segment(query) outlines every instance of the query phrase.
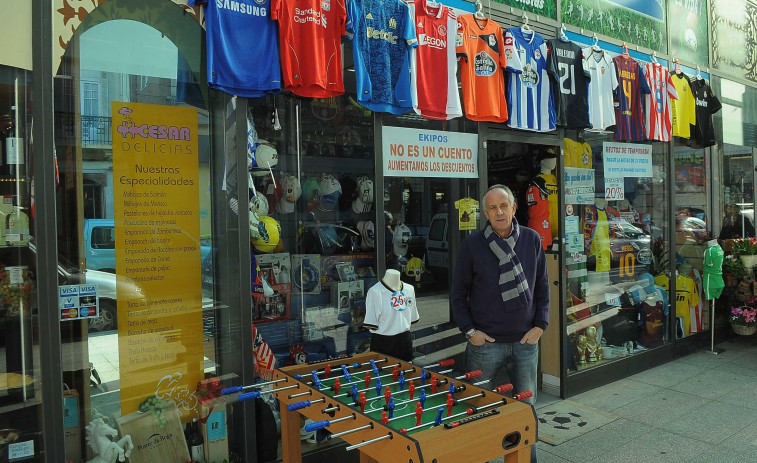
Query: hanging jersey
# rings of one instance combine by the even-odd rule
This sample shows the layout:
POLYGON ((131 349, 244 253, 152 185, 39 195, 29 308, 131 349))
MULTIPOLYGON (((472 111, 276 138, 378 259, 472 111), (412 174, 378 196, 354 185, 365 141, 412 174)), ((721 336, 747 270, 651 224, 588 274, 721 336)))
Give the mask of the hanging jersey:
POLYGON ((591 147, 587 142, 582 143, 568 138, 564 138, 565 167, 591 169, 592 167, 593 156, 591 147))
POLYGON ((550 195, 543 177, 535 177, 526 192, 526 199, 528 207, 528 219, 527 226, 538 233, 543 247, 546 250, 552 243, 553 239, 550 218, 550 205, 548 199, 550 195))
POLYGON ((685 329, 684 335, 686 336, 690 334, 691 330, 691 323, 690 308, 699 305, 699 299, 698 292, 694 280, 688 277, 680 276, 676 280, 676 315, 683 318, 684 329, 685 329))
MULTIPOLYGON (((282 68, 285 88, 300 96, 316 98, 330 98, 344 93, 341 48, 341 37, 345 34, 346 8, 342 0, 271 0, 271 17, 279 22, 279 30, 282 68)), ((253 35, 251 30, 244 31, 253 35)))
POLYGON ((550 93, 550 85, 547 73, 547 48, 543 37, 534 31, 526 32, 518 27, 508 29, 505 39, 505 53, 507 57, 508 112, 510 117, 508 121, 508 127, 539 131, 550 131, 555 129, 556 118, 554 106, 550 93))
POLYGON ((696 103, 692 92, 690 80, 684 73, 672 75, 672 81, 676 88, 679 97, 678 100, 672 102, 672 135, 683 138, 690 138, 691 134, 690 125, 696 125, 696 103))
POLYGON ((583 54, 580 46, 572 42, 558 39, 552 39, 547 42, 548 51, 547 60, 547 70, 552 80, 552 89, 551 93, 556 114, 556 125, 573 129, 590 128, 588 98, 588 88, 590 75, 584 65, 583 54))
POLYGON ((618 86, 618 80, 614 62, 602 51, 595 51, 590 47, 583 49, 584 65, 590 79, 588 92, 589 114, 590 123, 594 131, 602 131, 616 124, 613 96, 618 86))
POLYGON ((663 306, 662 302, 651 297, 649 301, 645 300, 641 305, 642 310, 644 314, 644 329, 642 342, 645 347, 649 348, 658 346, 663 343, 664 327, 664 321, 663 306))
POLYGON ((552 226, 552 236, 554 239, 557 235, 559 230, 558 221, 558 207, 557 180, 555 175, 551 173, 541 173, 536 177, 543 179, 546 190, 549 194, 548 198, 549 204, 549 219, 552 226))
POLYGON ((461 63, 460 70, 466 117, 471 120, 478 121, 485 121, 501 123, 507 120, 508 116, 504 85, 504 72, 507 62, 502 31, 501 27, 491 19, 478 20, 471 14, 459 16, 458 20, 456 42, 456 53, 461 63))
POLYGON ((357 99, 360 104, 373 111, 395 114, 403 114, 413 109, 410 85, 410 48, 418 45, 408 6, 399 0, 351 0, 349 4, 346 28, 348 38, 353 41, 353 57, 357 87, 357 99))
POLYGON ((615 141, 642 141, 646 139, 644 116, 644 112, 642 104, 642 94, 649 94, 651 91, 641 68, 637 61, 629 56, 619 55, 613 59, 615 66, 619 85, 615 92, 615 114, 616 122, 615 141))
POLYGON ((645 74, 647 82, 652 92, 646 96, 645 113, 645 127, 648 138, 652 140, 665 141, 670 141, 671 137, 672 123, 672 117, 670 107, 671 103, 671 99, 678 99, 678 95, 668 70, 658 63, 647 63, 645 66, 645 74))
POLYGON ((695 115, 696 123, 694 129, 694 137, 698 146, 701 148, 712 146, 716 143, 714 130, 712 120, 712 115, 718 112, 722 107, 719 100, 707 82, 702 79, 698 79, 691 82, 691 90, 696 104, 695 115))
POLYGON ((418 47, 412 49, 411 60, 411 87, 413 98, 413 108, 416 113, 428 119, 439 120, 446 120, 462 116, 462 112, 457 83, 457 64, 454 34, 457 28, 457 16, 448 8, 437 1, 437 7, 432 7, 424 0, 417 0, 409 3, 412 18, 418 40, 418 47))
POLYGON ((363 323, 373 333, 387 336, 391 336, 408 331, 412 323, 419 321, 419 315, 416 303, 414 287, 403 282, 399 291, 394 291, 387 287, 383 282, 379 281, 370 288, 366 295, 366 312, 363 323))
POLYGON ((188 0, 187 4, 191 7, 200 4, 204 4, 207 50, 207 80, 209 86, 242 97, 259 97, 267 94, 280 92, 281 78, 279 59, 278 32, 276 25, 271 18, 271 0, 241 0, 229 3, 211 0, 188 0))

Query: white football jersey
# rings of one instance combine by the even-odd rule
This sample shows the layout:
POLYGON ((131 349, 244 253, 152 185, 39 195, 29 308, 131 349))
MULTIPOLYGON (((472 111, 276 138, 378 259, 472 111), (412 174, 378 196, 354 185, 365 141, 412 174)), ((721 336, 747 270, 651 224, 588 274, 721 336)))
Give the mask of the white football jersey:
POLYGON ((590 76, 589 91, 588 95, 591 130, 598 131, 604 130, 608 127, 616 124, 613 92, 619 86, 614 64, 610 56, 603 51, 594 51, 591 46, 583 49, 584 65, 590 76))
POLYGON ((396 335, 410 330, 411 324, 419 320, 419 315, 413 286, 403 282, 400 291, 393 291, 380 281, 370 288, 366 296, 366 312, 363 324, 373 333, 388 336, 396 335))

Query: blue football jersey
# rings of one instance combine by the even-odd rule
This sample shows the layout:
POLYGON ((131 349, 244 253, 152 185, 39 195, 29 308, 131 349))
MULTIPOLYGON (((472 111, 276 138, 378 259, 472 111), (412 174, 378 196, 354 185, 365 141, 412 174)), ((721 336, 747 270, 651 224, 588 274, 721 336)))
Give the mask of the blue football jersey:
POLYGON ((402 114, 413 110, 410 71, 410 47, 417 47, 416 33, 410 17, 408 6, 398 0, 352 0, 349 5, 346 29, 348 38, 353 41, 353 60, 356 74, 357 88, 357 98, 360 104, 373 111, 402 114))
POLYGON ((270 17, 270 0, 188 0, 188 5, 204 4, 207 47, 207 78, 209 86, 242 97, 259 97, 267 94, 280 92, 281 82, 277 25, 270 17))
POLYGON ((543 37, 535 32, 523 32, 520 27, 508 29, 505 38, 505 53, 507 61, 508 107, 509 117, 508 126, 516 128, 539 131, 549 131, 556 129, 556 115, 553 101, 551 97, 551 86, 547 71, 547 48, 543 37))

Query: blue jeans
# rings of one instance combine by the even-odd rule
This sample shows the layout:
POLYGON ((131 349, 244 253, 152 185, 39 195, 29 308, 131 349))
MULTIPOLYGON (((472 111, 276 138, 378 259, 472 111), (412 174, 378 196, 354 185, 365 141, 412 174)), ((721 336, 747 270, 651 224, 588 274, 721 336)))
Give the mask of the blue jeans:
MULTIPOLYGON (((491 383, 503 365, 507 370, 509 378, 514 387, 513 394, 529 390, 533 392, 533 396, 525 401, 533 405, 536 403, 537 389, 537 373, 539 353, 538 344, 532 344, 516 342, 512 343, 495 343, 487 342, 479 347, 468 342, 466 347, 465 360, 468 371, 481 370, 483 375, 473 381, 490 380, 489 386, 483 386, 488 390, 500 385, 491 383)), ((531 448, 531 463, 537 463, 537 446, 535 441, 531 448)))

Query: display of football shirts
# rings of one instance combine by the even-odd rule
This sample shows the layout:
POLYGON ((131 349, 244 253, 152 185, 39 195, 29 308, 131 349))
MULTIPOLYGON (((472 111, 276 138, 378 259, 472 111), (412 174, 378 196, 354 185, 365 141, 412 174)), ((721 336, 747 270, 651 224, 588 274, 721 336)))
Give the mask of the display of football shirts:
POLYGON ((552 39, 547 42, 548 51, 547 62, 547 70, 552 80, 552 89, 551 93, 556 114, 556 125, 573 129, 591 128, 589 119, 588 87, 591 76, 585 68, 582 50, 580 46, 572 42, 559 39, 552 39))
POLYGON ((528 207, 528 219, 527 226, 537 232, 540 238, 542 245, 545 250, 551 245, 553 240, 550 219, 550 204, 548 199, 550 195, 543 177, 536 177, 529 186, 526 192, 526 199, 528 207))
POLYGON ((504 70, 507 64, 502 29, 496 22, 490 19, 476 19, 473 14, 461 15, 458 19, 456 42, 456 52, 461 64, 460 71, 466 118, 476 121, 503 122, 508 118, 508 109, 505 99, 504 76, 504 70))
POLYGON ((412 96, 410 86, 410 48, 418 45, 408 6, 399 0, 351 0, 349 4, 346 28, 348 38, 353 41, 353 57, 357 87, 357 99, 360 104, 373 111, 395 114, 403 114, 413 109, 412 96))
POLYGON ((414 287, 406 283, 401 283, 400 291, 394 291, 388 287, 380 280, 370 288, 366 295, 366 311, 363 323, 373 333, 388 336, 396 335, 408 331, 412 323, 419 321, 419 315, 415 295, 414 287))
POLYGON ((539 131, 550 131, 556 129, 556 115, 550 91, 550 84, 547 72, 547 48, 543 37, 534 31, 525 31, 519 27, 508 29, 505 38, 505 54, 507 58, 507 98, 509 117, 508 126, 515 128, 539 131))
POLYGON ((541 173, 536 177, 543 179, 546 190, 549 194, 548 198, 549 204, 549 217, 551 225, 552 237, 556 239, 559 229, 558 206, 557 181, 556 176, 551 173, 541 173))
POLYGON ((647 63, 645 66, 645 74, 647 83, 653 92, 646 96, 645 107, 646 134, 649 139, 661 141, 670 141, 671 137, 672 121, 672 116, 670 108, 671 103, 671 99, 678 99, 678 94, 667 69, 658 63, 647 63))
POLYGON ((564 138, 564 159, 565 167, 591 169, 593 164, 593 155, 591 147, 588 143, 584 142, 575 141, 569 138, 564 138))
MULTIPOLYGON (((271 0, 271 17, 279 22, 279 29, 281 56, 281 63, 285 88, 300 96, 316 98, 330 98, 344 93, 342 58, 341 51, 341 37, 345 34, 346 8, 343 0, 271 0)), ((247 30, 242 31, 255 36, 255 30, 247 30)))
POLYGON ((615 116, 616 122, 615 141, 641 141, 646 140, 644 110, 642 104, 642 94, 650 94, 651 90, 644 75, 641 67, 637 61, 629 56, 619 55, 613 59, 615 66, 619 85, 615 92, 615 116))
POLYGON ((259 97, 266 94, 281 92, 281 77, 279 59, 278 32, 276 26, 271 17, 271 0, 239 0, 232 2, 197 0, 188 0, 187 5, 191 7, 200 4, 204 4, 207 50, 207 80, 209 86, 240 97, 259 97))
POLYGON ((462 116, 462 112, 457 83, 457 62, 454 35, 457 28, 457 17, 449 8, 437 2, 436 6, 430 6, 426 0, 416 0, 409 3, 418 41, 418 47, 413 48, 411 58, 411 89, 413 93, 413 108, 416 113, 428 119, 446 120, 462 116))
MULTIPOLYGON (((676 277, 676 316, 682 318, 684 330, 683 336, 690 334, 691 327, 690 322, 691 317, 690 312, 690 308, 699 305, 699 297, 696 285, 693 279, 683 276, 676 277)), ((654 277, 655 284, 669 291, 669 280, 667 275, 662 274, 654 277)))
POLYGON ((589 46, 583 49, 584 65, 590 77, 588 94, 589 110, 589 120, 594 131, 602 131, 615 124, 614 93, 618 86, 618 80, 614 63, 604 51, 598 51, 589 46))
POLYGON ((690 83, 696 107, 696 124, 694 128, 694 137, 698 146, 701 148, 712 146, 716 143, 712 120, 712 115, 721 110, 721 103, 707 82, 702 79, 697 79, 690 83))
POLYGON ((683 73, 675 73, 672 77, 672 81, 675 86, 679 96, 678 100, 671 102, 672 112, 672 135, 683 138, 690 138, 691 135, 690 126, 696 124, 696 103, 693 95, 689 78, 683 73))

